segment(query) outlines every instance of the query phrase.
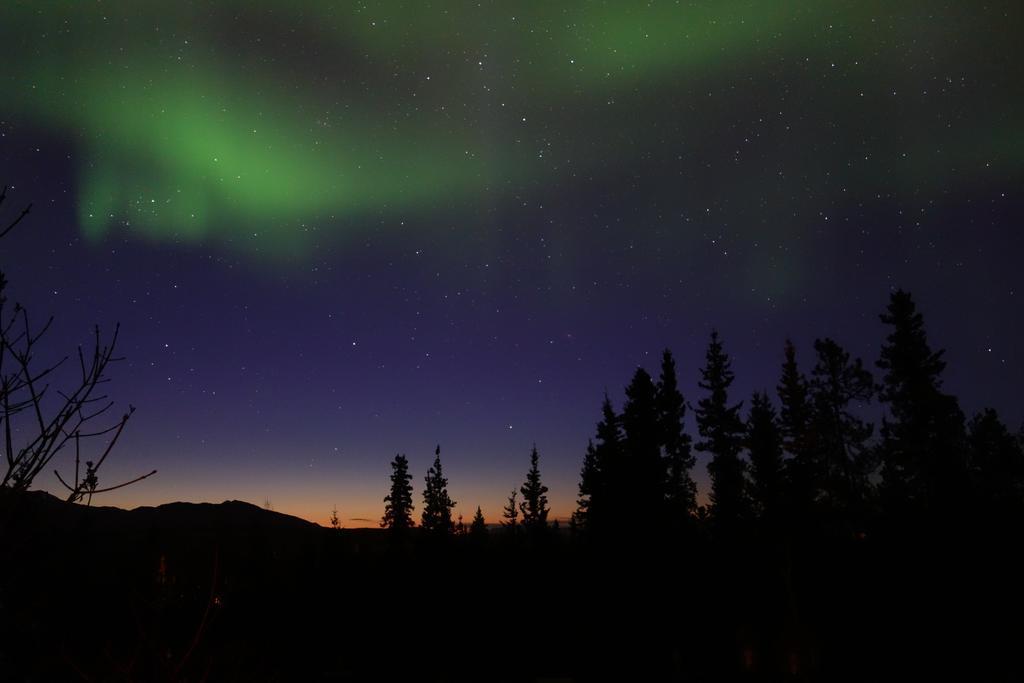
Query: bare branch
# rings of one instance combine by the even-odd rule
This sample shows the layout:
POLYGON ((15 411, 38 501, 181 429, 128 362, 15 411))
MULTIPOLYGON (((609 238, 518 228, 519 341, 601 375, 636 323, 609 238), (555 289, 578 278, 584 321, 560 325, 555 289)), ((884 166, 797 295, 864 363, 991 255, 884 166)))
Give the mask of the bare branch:
POLYGON ((143 480, 157 473, 155 469, 148 473, 126 482, 110 487, 96 490, 90 492, 90 495, 95 494, 104 493, 128 486, 143 480))
POLYGON ((106 449, 95 466, 97 471, 107 457, 119 438, 125 426, 135 410, 134 406, 129 405, 129 411, 123 417, 106 449))
POLYGON ((76 493, 77 489, 77 473, 76 476, 76 487, 73 487, 63 480, 58 470, 54 469, 54 473, 62 485, 74 494, 76 493))
MULTIPOLYGON (((73 483, 66 482, 55 469, 59 482, 70 491, 69 500, 79 500, 97 493, 117 489, 151 476, 156 471, 116 486, 99 489, 97 474, 116 444, 134 410, 132 406, 114 425, 93 427, 94 422, 111 410, 115 404, 98 388, 109 381, 106 373, 110 363, 122 360, 114 352, 119 338, 120 326, 116 325, 106 344, 98 325, 93 328, 92 349, 77 347, 79 379, 72 387, 59 388, 58 371, 70 357, 39 369, 35 355, 37 344, 51 329, 55 318, 51 317, 36 329, 27 309, 15 302, 9 314, 3 293, 8 281, 0 274, 0 433, 6 471, 0 471, 0 488, 28 489, 36 477, 74 440, 75 475, 73 483), (91 460, 83 462, 83 440, 92 438, 106 438, 95 464, 91 460), (16 438, 25 442, 15 445, 16 438)), ((30 205, 19 216, 0 231, 0 239, 8 234, 30 211, 30 205)), ((5 186, 0 192, 0 206, 7 198, 5 186)))
MULTIPOLYGON (((5 228, 0 231, 0 238, 2 238, 10 232, 29 214, 33 204, 29 203, 22 211, 19 216, 15 219, 5 228)), ((0 194, 0 203, 1 205, 6 197, 7 186, 5 186, 0 194)))

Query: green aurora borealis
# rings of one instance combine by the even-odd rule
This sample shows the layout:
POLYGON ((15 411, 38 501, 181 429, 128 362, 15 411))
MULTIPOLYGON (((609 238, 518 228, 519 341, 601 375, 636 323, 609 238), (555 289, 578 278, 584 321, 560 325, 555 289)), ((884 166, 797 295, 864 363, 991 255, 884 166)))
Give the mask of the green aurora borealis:
POLYGON ((654 157, 679 158, 677 174, 659 181, 686 196, 707 197, 707 175, 715 175, 716 192, 749 196, 769 218, 787 214, 786 198, 814 212, 841 196, 878 184, 909 199, 950 182, 971 182, 997 170, 1019 169, 1023 160, 1020 97, 965 78, 959 60, 975 59, 980 45, 995 55, 1013 38, 1009 20, 994 34, 993 8, 981 19, 968 4, 942 9, 926 2, 861 2, 763 3, 732 1, 699 5, 678 2, 382 3, 257 3, 15 2, 5 8, 0 52, 9 68, 0 112, 5 118, 45 129, 74 147, 80 229, 96 240, 113 230, 178 242, 214 241, 267 254, 300 254, 328 238, 342 238, 375 217, 514 201, 529 188, 579 185, 616 167, 641 166, 654 157), (980 90, 989 100, 953 119, 899 116, 939 98, 976 97, 980 90), (758 108, 765 128, 735 126, 735 111, 758 108), (767 96, 785 100, 786 109, 758 104, 767 96), (709 162, 734 147, 732 164, 709 162))

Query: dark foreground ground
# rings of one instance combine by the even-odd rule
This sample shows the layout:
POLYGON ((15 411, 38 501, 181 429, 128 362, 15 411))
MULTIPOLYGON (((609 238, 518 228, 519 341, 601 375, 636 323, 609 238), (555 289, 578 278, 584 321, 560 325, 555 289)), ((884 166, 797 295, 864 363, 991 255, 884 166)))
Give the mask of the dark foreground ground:
POLYGON ((461 536, 441 544, 416 535, 398 544, 379 530, 335 531, 243 503, 177 504, 128 511, 68 505, 42 493, 0 499, 0 681, 247 681, 820 680, 1024 680, 1021 537, 1004 529, 979 532, 975 525, 801 540, 801 536, 752 533, 730 544, 712 543, 698 528, 664 538, 638 532, 598 545, 564 534, 512 539, 495 528, 485 540, 461 536))

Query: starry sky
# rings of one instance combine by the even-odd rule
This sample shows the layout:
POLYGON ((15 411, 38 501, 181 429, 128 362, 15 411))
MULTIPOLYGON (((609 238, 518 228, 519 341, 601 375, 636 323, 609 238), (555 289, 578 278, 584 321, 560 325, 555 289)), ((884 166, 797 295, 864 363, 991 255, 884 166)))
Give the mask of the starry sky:
MULTIPOLYGON (((31 217, 0 244, 10 297, 56 320, 44 351, 55 359, 88 340, 93 325, 121 325, 120 362, 108 390, 119 405, 139 408, 102 475, 108 483, 158 468, 157 476, 103 498, 119 507, 238 498, 324 523, 335 504, 346 527, 376 525, 394 453, 408 453, 417 492, 439 442, 452 497, 468 520, 478 504, 494 522, 509 491, 522 482, 535 441, 556 518, 571 513, 582 455, 606 389, 616 404, 637 365, 655 373, 662 348, 675 351, 683 394, 694 404, 707 335, 717 326, 734 360, 736 399, 776 384, 783 339, 793 337, 807 367, 814 337, 830 335, 873 367, 884 333, 878 317, 894 287, 914 292, 936 345, 948 348, 946 385, 970 412, 992 405, 1014 426, 1021 421, 1024 176, 1024 87, 1019 79, 1021 3, 884 1, 548 2, 97 2, 13 0, 0 8, 0 184, 11 185, 3 217, 33 201, 31 217)), ((702 459, 695 478, 707 489, 702 459)))

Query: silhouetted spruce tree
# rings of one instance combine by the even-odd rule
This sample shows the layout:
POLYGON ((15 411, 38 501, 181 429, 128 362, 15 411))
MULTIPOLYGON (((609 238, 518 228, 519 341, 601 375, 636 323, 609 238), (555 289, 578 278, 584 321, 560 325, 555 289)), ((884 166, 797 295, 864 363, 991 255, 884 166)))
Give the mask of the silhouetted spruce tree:
POLYGON ((784 470, 782 436, 776 412, 768 395, 762 392, 755 392, 752 397, 747 424, 746 444, 749 454, 751 467, 751 491, 756 511, 763 520, 770 524, 776 524, 785 495, 784 482, 784 470))
POLYGON ((549 489, 542 484, 539 469, 539 457, 535 444, 531 452, 531 465, 524 484, 519 488, 524 500, 518 505, 523 515, 522 524, 525 530, 535 533, 547 530, 547 517, 549 513, 546 494, 549 489))
POLYGON ((486 536, 488 532, 485 520, 480 507, 478 506, 470 526, 470 535, 475 538, 481 538, 486 536))
POLYGON ((661 524, 663 517, 666 477, 660 447, 661 426, 656 399, 656 387, 650 375, 643 368, 638 368, 625 391, 626 399, 621 418, 624 435, 624 454, 617 484, 623 504, 632 519, 639 520, 640 528, 648 529, 661 524))
POLYGON ((844 511, 855 516, 863 515, 868 485, 868 476, 874 468, 867 449, 867 442, 873 431, 873 426, 864 422, 851 411, 870 400, 874 392, 872 375, 864 368, 861 359, 851 360, 850 354, 831 339, 819 339, 813 344, 818 357, 809 385, 812 410, 811 426, 814 437, 813 449, 818 499, 835 511, 844 511))
POLYGON ((986 409, 972 418, 968 426, 968 439, 971 457, 971 474, 974 485, 976 504, 989 514, 1009 515, 1018 514, 1024 506, 1024 452, 1020 439, 1011 433, 993 409, 986 409))
POLYGON ((337 513, 338 512, 336 506, 333 507, 330 519, 330 525, 332 529, 336 530, 340 530, 341 528, 340 520, 337 513))
POLYGON ((780 381, 777 390, 780 402, 779 423, 784 448, 791 456, 785 463, 787 494, 787 507, 795 514, 805 516, 810 514, 809 508, 815 497, 814 464, 812 460, 812 447, 813 437, 810 430, 811 410, 806 377, 799 370, 796 358, 796 348, 788 338, 784 346, 784 359, 780 381))
POLYGON ((689 518, 696 506, 696 485, 691 475, 695 460, 691 445, 691 437, 686 433, 683 422, 685 415, 685 401, 678 387, 676 364, 669 349, 663 351, 660 376, 657 386, 656 403, 665 477, 665 501, 670 524, 677 526, 689 518))
POLYGON ((408 470, 408 462, 406 456, 400 454, 395 456, 391 464, 393 472, 390 477, 391 483, 390 493, 384 498, 385 504, 385 512, 381 523, 382 527, 390 529, 394 532, 400 533, 414 526, 412 515, 413 511, 411 477, 408 470))
POLYGON ((777 390, 780 401, 779 422, 785 449, 795 456, 802 448, 801 442, 806 439, 811 410, 808 397, 807 380, 798 368, 795 345, 788 338, 784 345, 784 359, 780 381, 777 390))
POLYGON ((739 414, 742 404, 729 405, 728 390, 734 379, 729 358, 723 349, 717 331, 713 331, 706 355, 705 367, 701 369, 701 380, 698 386, 709 394, 699 400, 696 415, 701 441, 696 444, 696 449, 712 455, 708 468, 711 480, 711 520, 721 530, 727 532, 734 530, 741 521, 749 517, 750 508, 745 475, 746 463, 740 458, 745 430, 739 414))
POLYGON ((621 477, 624 445, 620 421, 614 410, 610 399, 606 392, 602 405, 602 419, 598 422, 591 466, 585 469, 585 473, 588 478, 586 488, 589 496, 584 514, 578 521, 586 531, 600 534, 606 532, 615 524, 623 520, 628 514, 620 495, 621 477))
POLYGON ((942 392, 943 350, 933 351, 928 342, 922 317, 909 293, 900 290, 892 293, 886 312, 879 317, 890 329, 876 365, 883 373, 879 398, 888 405, 888 415, 883 419, 880 446, 883 502, 891 513, 910 508, 923 512, 947 511, 951 514, 967 478, 965 419, 955 398, 942 392))
POLYGON ((570 523, 574 530, 586 527, 591 505, 592 492, 597 484, 600 474, 597 464, 597 453, 592 440, 588 440, 580 475, 580 480, 578 488, 577 508, 570 519, 570 523))
POLYGON ((517 531, 519 510, 517 503, 517 492, 513 489, 503 509, 502 519, 500 523, 507 533, 514 536, 517 531))
POLYGON ((440 449, 439 444, 435 451, 435 459, 425 478, 425 488, 423 492, 424 507, 421 517, 421 526, 429 532, 442 535, 450 534, 453 530, 452 512, 455 502, 451 500, 446 489, 447 479, 443 476, 440 458, 440 449))

